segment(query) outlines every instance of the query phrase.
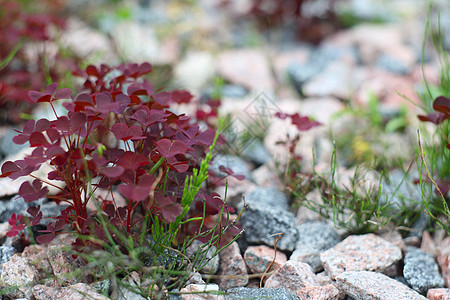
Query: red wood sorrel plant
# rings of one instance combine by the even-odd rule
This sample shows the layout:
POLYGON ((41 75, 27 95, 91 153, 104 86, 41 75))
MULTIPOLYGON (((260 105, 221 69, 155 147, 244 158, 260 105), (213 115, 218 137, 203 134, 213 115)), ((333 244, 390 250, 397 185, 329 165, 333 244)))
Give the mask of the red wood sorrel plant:
MULTIPOLYGON (((152 71, 151 64, 125 64, 114 68, 104 65, 98 67, 88 66, 85 71, 78 70, 75 75, 85 78, 84 87, 87 91, 73 97, 70 89, 57 89, 57 84, 53 83, 42 92, 32 91, 27 94, 33 102, 48 102, 55 114, 56 119, 52 121, 45 119, 27 121, 23 130, 12 140, 18 144, 29 143, 35 150, 24 159, 3 163, 1 176, 13 179, 29 175, 35 180, 21 184, 19 193, 28 203, 46 197, 60 203, 69 205, 36 239, 38 243, 48 243, 60 232, 76 232, 79 236, 74 245, 80 248, 100 246, 87 239, 79 238, 94 235, 105 242, 111 242, 110 238, 118 239, 118 232, 130 236, 152 227, 154 222, 167 225, 171 241, 176 238, 179 229, 187 223, 185 219, 192 215, 190 209, 198 201, 207 215, 221 214, 225 210, 209 208, 225 207, 223 201, 203 188, 202 184, 208 177, 208 164, 211 159, 211 153, 218 136, 212 129, 200 130, 199 126, 184 114, 176 114, 167 109, 174 103, 188 103, 193 97, 188 91, 155 91, 149 82, 140 77, 152 71), (39 178, 32 174, 45 163, 49 163, 53 169, 46 178, 39 178), (67 116, 58 115, 53 102, 64 99, 63 106, 69 111, 67 116), (116 229, 106 233, 99 219, 106 220, 116 229), (92 200, 98 208, 98 212, 88 210, 88 204, 92 200), (127 200, 124 205, 120 205, 116 190, 127 200), (50 195, 47 185, 56 188, 58 192, 50 195), (99 190, 106 190, 108 196, 98 196, 99 190), (56 185, 58 181, 64 183, 63 187, 56 185)), ((28 225, 37 225, 43 216, 38 206, 28 209, 29 216, 13 215, 9 221, 12 227, 6 235, 15 237, 28 225)), ((186 232, 192 236, 196 232, 186 232)), ((232 209, 225 206, 227 212, 232 209)))

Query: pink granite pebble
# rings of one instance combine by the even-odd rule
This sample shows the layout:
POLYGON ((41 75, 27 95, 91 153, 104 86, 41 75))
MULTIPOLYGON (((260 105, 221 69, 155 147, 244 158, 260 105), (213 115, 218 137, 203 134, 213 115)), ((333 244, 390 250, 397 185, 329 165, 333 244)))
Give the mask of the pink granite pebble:
POLYGON ((434 289, 429 289, 427 293, 427 298, 431 300, 450 300, 450 289, 446 288, 438 288, 434 289))
POLYGON ((290 260, 285 263, 268 278, 265 284, 264 288, 278 288, 283 287, 292 293, 297 294, 302 288, 309 287, 319 286, 311 267, 307 264, 290 260))
POLYGON ((380 273, 365 271, 350 271, 348 272, 344 272, 335 277, 339 289, 344 290, 346 294, 354 299, 363 300, 423 300, 427 299, 400 282, 380 273))
POLYGON ((267 246, 251 246, 247 248, 244 254, 244 259, 246 264, 252 273, 264 273, 272 262, 275 257, 275 261, 269 271, 273 271, 277 269, 284 263, 287 261, 286 255, 283 253, 278 251, 275 256, 275 250, 267 246))
POLYGON ((237 242, 233 242, 231 245, 220 252, 220 260, 219 275, 225 275, 219 282, 220 287, 225 290, 235 287, 240 287, 245 286, 248 282, 247 273, 247 269, 243 258, 240 252, 237 242), (235 278, 231 278, 228 276, 236 276, 235 278))
POLYGON ((320 256, 323 266, 328 275, 333 279, 340 274, 347 271, 367 271, 384 272, 389 271, 392 273, 395 268, 395 264, 402 258, 402 254, 400 248, 373 234, 368 234, 359 236, 350 236, 332 248, 322 253, 320 256))
POLYGON ((443 276, 445 282, 445 286, 450 289, 450 237, 446 237, 440 244, 437 250, 437 261, 442 271, 442 278, 443 276))

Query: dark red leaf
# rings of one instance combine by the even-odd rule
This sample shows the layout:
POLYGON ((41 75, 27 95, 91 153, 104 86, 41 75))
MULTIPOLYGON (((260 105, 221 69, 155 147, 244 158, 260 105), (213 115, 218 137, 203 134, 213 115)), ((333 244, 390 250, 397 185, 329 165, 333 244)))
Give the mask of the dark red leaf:
POLYGON ((36 238, 36 242, 39 244, 47 244, 51 242, 56 236, 57 235, 53 232, 51 233, 45 234, 37 236, 36 238))
POLYGON ((174 90, 176 91, 172 91, 171 96, 172 99, 171 100, 176 103, 189 103, 193 97, 193 95, 187 91, 185 90, 174 90))
POLYGON ((36 206, 38 207, 29 207, 27 210, 28 213, 32 216, 31 219, 31 226, 35 226, 35 225, 39 224, 40 220, 41 220, 43 215, 41 211, 40 210, 40 205, 36 206))
POLYGON ((165 138, 160 140, 155 143, 158 150, 161 154, 163 156, 166 158, 172 157, 178 154, 185 154, 187 150, 187 146, 183 142, 178 140, 172 141, 168 139, 165 138))
POLYGON ((42 183, 39 179, 35 179, 31 185, 31 183, 27 181, 22 183, 22 184, 19 189, 19 195, 24 198, 25 202, 31 202, 45 197, 48 193, 48 188, 46 187, 42 188, 42 183))
POLYGON ((125 168, 125 169, 129 169, 134 171, 138 169, 140 167, 149 164, 147 157, 141 154, 137 154, 133 152, 129 151, 128 151, 124 153, 122 157, 120 157, 117 163, 117 165, 119 165, 125 168))
POLYGON ((116 123, 118 124, 114 124, 111 128, 112 133, 113 132, 117 139, 124 141, 130 140, 144 139, 143 132, 141 128, 133 125, 129 127, 125 124, 121 123, 116 123))
POLYGON ((319 122, 311 120, 309 117, 305 116, 301 116, 297 113, 296 113, 290 117, 293 125, 296 125, 297 128, 302 131, 305 131, 317 126, 322 125, 319 122))
POLYGON ((29 140, 31 148, 32 147, 36 147, 50 144, 49 142, 44 135, 40 132, 35 132, 31 134, 29 140))
POLYGON ((0 176, 0 178, 4 177, 8 177, 12 174, 21 170, 21 168, 13 162, 12 161, 8 161, 3 164, 1 169, 2 173, 0 176))
POLYGON ((449 117, 450 119, 450 98, 444 97, 445 96, 440 96, 436 98, 433 103, 433 108, 435 111, 440 112, 446 115, 448 119, 449 117))
POLYGON ((64 88, 55 92, 54 96, 55 100, 60 99, 70 99, 72 95, 72 90, 68 88, 64 88))
POLYGON ((127 184, 122 184, 124 185, 119 185, 117 189, 122 195, 123 196, 129 200, 131 200, 137 202, 141 201, 147 197, 149 196, 150 188, 152 187, 148 186, 138 186, 127 184))
POLYGON ((101 170, 100 171, 101 174, 112 179, 120 177, 124 172, 126 170, 121 166, 114 166, 112 167, 108 167, 101 170))

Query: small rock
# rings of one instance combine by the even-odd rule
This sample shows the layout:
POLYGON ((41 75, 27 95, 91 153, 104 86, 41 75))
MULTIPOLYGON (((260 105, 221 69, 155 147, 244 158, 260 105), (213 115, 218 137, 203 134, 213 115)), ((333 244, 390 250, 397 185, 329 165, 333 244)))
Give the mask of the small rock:
POLYGON ((33 295, 36 300, 43 300, 60 299, 60 294, 62 293, 60 289, 53 287, 40 284, 36 284, 38 285, 33 286, 32 291, 33 295))
POLYGON ((339 112, 344 109, 344 104, 338 98, 330 96, 324 97, 310 97, 306 98, 301 101, 301 114, 308 116, 321 123, 325 125, 329 125, 331 120, 333 115, 339 112))
POLYGON ((340 274, 335 278, 339 289, 344 290, 347 295, 356 300, 424 300, 427 299, 418 293, 405 285, 383 274, 374 272, 364 271, 348 271, 340 274))
POLYGON ((14 247, 10 246, 9 246, 4 245, 0 246, 0 274, 2 269, 2 264, 8 262, 11 258, 16 252, 16 250, 14 247))
POLYGON ((247 273, 247 269, 243 258, 240 252, 237 242, 233 242, 232 244, 220 252, 220 268, 219 275, 226 275, 221 279, 219 281, 219 285, 222 289, 226 290, 234 287, 245 286, 248 282, 247 273), (225 276, 236 276, 236 278, 228 278, 225 276))
POLYGON ((376 66, 380 68, 384 69, 395 74, 404 75, 408 74, 411 70, 410 68, 401 61, 398 60, 386 54, 381 54, 383 55, 379 56, 376 62, 376 66))
POLYGON ((315 276, 311 268, 308 264, 293 261, 289 260, 278 268, 267 280, 265 283, 265 288, 276 288, 283 287, 287 289, 290 293, 298 294, 299 290, 305 287, 309 287, 318 286, 318 282, 316 281, 315 276))
POLYGON ((219 74, 228 80, 233 83, 239 84, 251 90, 258 91, 264 90, 273 91, 275 87, 275 83, 269 66, 268 61, 263 53, 256 49, 240 49, 238 50, 231 50, 223 52, 218 56, 218 70, 219 74))
MULTIPOLYGON (((84 283, 79 283, 63 288, 57 299, 64 300, 82 300, 86 299, 99 300, 108 300, 109 298, 102 295, 96 292, 95 289, 88 285, 84 283)), ((126 299, 134 300, 135 299, 129 298, 126 299)))
POLYGON ((225 300, 224 296, 220 295, 216 295, 218 294, 213 292, 219 292, 219 286, 215 284, 190 284, 183 288, 179 292, 186 293, 196 293, 191 295, 187 294, 183 294, 182 293, 181 298, 185 300, 225 300), (200 293, 203 292, 205 293, 200 293))
MULTIPOLYGON (((250 203, 254 204, 258 204, 262 206, 266 206, 273 207, 278 209, 289 210, 289 201, 285 194, 273 187, 259 187, 251 192, 245 195, 245 201, 248 205, 250 203)), ((238 207, 238 209, 242 209, 243 201, 238 207)))
POLYGON ((277 235, 281 233, 283 234, 282 238, 278 241, 277 246, 278 249, 283 250, 293 251, 298 238, 298 231, 296 227, 294 215, 290 212, 283 209, 276 208, 272 206, 258 203, 249 202, 246 210, 241 217, 240 222, 245 231, 244 235, 248 243, 260 244, 262 243, 268 246, 273 246, 277 235))
POLYGON ((428 231, 424 231, 423 233, 422 240, 420 248, 423 251, 429 254, 434 257, 436 256, 436 246, 429 232, 428 231))
POLYGON ((69 283, 76 283, 77 279, 73 276, 76 270, 80 268, 84 264, 80 258, 74 259, 71 254, 66 252, 62 250, 62 246, 50 245, 48 248, 47 256, 48 254, 48 259, 53 270, 53 274, 62 282, 69 283))
POLYGON ((324 269, 333 279, 342 272, 351 271, 366 271, 385 272, 393 267, 402 257, 401 250, 387 241, 373 234, 368 234, 359 236, 350 236, 332 248, 322 253, 320 256, 324 269))
POLYGON ((340 299, 340 291, 332 284, 328 284, 324 286, 317 286, 305 287, 299 290, 297 294, 300 300, 308 300, 312 299, 317 300, 336 300, 340 299))
POLYGON ((405 278, 408 283, 412 288, 420 293, 426 293, 428 289, 433 288, 438 288, 444 286, 444 281, 442 277, 439 273, 439 268, 433 257, 429 254, 417 248, 413 247, 408 247, 404 260, 403 274, 405 278))
POLYGON ((442 275, 444 279, 446 287, 450 288, 450 237, 446 237, 440 244, 437 249, 437 261, 442 271, 442 275))
MULTIPOLYGON (((317 212, 312 210, 307 207, 302 205, 303 206, 300 206, 297 212, 296 219, 297 223, 300 224, 319 221, 325 221, 325 219, 317 212)), ((309 202, 313 202, 315 204, 323 204, 322 195, 320 191, 321 190, 315 189, 307 194, 305 197, 305 201, 309 202)))
POLYGON ((7 287, 17 287, 18 289, 11 294, 18 298, 25 296, 27 298, 31 298, 32 293, 31 289, 31 285, 41 279, 41 277, 36 267, 32 266, 29 259, 20 256, 16 254, 14 254, 7 263, 3 263, 0 278, 0 282, 7 287))
POLYGON ((107 36, 95 30, 80 20, 75 18, 69 18, 67 21, 67 27, 62 33, 60 42, 64 45, 66 45, 76 57, 83 57, 87 59, 91 59, 97 55, 101 54, 103 60, 114 64, 119 61, 118 57, 113 53, 115 52, 110 50, 114 48, 107 36))
POLYGON ((117 24, 113 30, 112 35, 119 53, 128 61, 132 61, 136 63, 150 62, 151 63, 158 63, 159 59, 161 55, 160 44, 155 32, 152 27, 137 23, 135 22, 126 21, 117 24))
POLYGON ((188 282, 187 280, 186 285, 193 284, 205 284, 204 279, 203 281, 202 275, 198 272, 193 272, 188 279, 188 282))
POLYGON ((450 300, 450 289, 446 288, 440 288, 436 289, 429 289, 427 293, 427 298, 431 300, 450 300))
POLYGON ((265 147, 261 140, 256 138, 252 138, 244 145, 243 150, 241 154, 245 159, 253 163, 257 166, 259 166, 263 165, 271 160, 271 158, 270 154, 265 147))
POLYGON ((40 245, 34 244, 36 245, 30 245, 26 247, 22 253, 22 257, 29 259, 31 265, 36 267, 40 275, 44 278, 49 274, 53 274, 53 269, 49 261, 47 256, 48 250, 48 245, 40 245))
POLYGON ((354 68, 348 66, 348 63, 338 61, 331 64, 320 74, 313 78, 304 85, 303 90, 304 95, 310 97, 328 97, 330 96, 345 100, 350 99, 352 93, 355 89, 358 82, 357 73, 354 68))
MULTIPOLYGON (((216 246, 211 246, 207 252, 197 257, 198 261, 204 260, 205 262, 208 261, 206 265, 200 270, 200 273, 205 274, 216 274, 219 268, 219 256, 213 257, 212 256, 216 250, 216 246)), ((185 255, 191 259, 192 259, 196 256, 198 251, 205 252, 208 246, 198 240, 194 240, 190 246, 186 250, 185 255)))
POLYGON ((143 300, 147 299, 138 293, 138 292, 141 287, 141 279, 139 274, 135 271, 133 271, 122 280, 124 284, 120 285, 119 286, 117 290, 113 291, 112 297, 121 300, 143 300))
POLYGON ((267 299, 288 300, 297 300, 298 298, 293 294, 288 291, 284 288, 253 288, 239 287, 237 288, 233 288, 228 290, 225 299, 228 300, 236 300, 259 299, 267 299))
POLYGON ((401 234, 396 230, 392 230, 394 231, 390 231, 379 234, 379 238, 380 237, 386 240, 391 243, 395 246, 399 247, 402 251, 403 253, 406 252, 406 245, 401 234))
POLYGON ((257 185, 261 187, 282 187, 282 183, 281 185, 279 178, 276 173, 275 175, 274 169, 271 162, 267 163, 269 164, 265 164, 257 168, 252 171, 252 177, 256 185, 257 185))
POLYGON ((322 263, 320 259, 320 254, 324 251, 336 245, 341 240, 339 235, 335 229, 327 222, 312 222, 310 223, 305 223, 297 226, 299 234, 299 238, 297 242, 296 248, 292 254, 290 260, 307 263, 311 266, 314 272, 319 272, 322 268, 322 263))
POLYGON ((284 253, 280 252, 275 253, 275 250, 269 247, 265 246, 249 246, 244 254, 244 259, 246 264, 252 273, 261 273, 270 272, 278 269, 281 265, 287 261, 287 257, 284 253), (268 266, 273 262, 273 264, 269 270, 267 270, 268 266))
POLYGON ((199 90, 207 84, 211 82, 215 72, 215 59, 210 53, 206 52, 189 52, 179 64, 175 67, 174 74, 174 82, 181 88, 193 90, 199 90))

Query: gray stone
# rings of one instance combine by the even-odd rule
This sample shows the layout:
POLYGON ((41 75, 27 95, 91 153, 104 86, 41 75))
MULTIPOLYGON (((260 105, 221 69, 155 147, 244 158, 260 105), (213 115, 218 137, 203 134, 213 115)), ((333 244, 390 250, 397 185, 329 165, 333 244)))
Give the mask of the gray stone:
POLYGON ((262 165, 270 161, 271 160, 271 156, 261 140, 256 138, 251 138, 249 142, 244 145, 243 150, 241 154, 244 158, 258 166, 262 165))
MULTIPOLYGON (((289 201, 285 194, 277 189, 273 187, 258 187, 253 191, 245 195, 245 203, 252 203, 261 206, 268 206, 277 208, 285 210, 289 210, 289 201)), ((238 209, 241 209, 243 203, 240 203, 238 209)))
POLYGON ((225 166, 223 167, 229 168, 237 175, 244 175, 247 180, 251 180, 251 173, 245 161, 240 158, 236 156, 230 155, 216 155, 212 161, 210 165, 209 169, 218 176, 226 176, 227 174, 219 170, 220 166, 225 166))
POLYGON ((433 257, 429 254, 417 248, 413 247, 408 247, 404 260, 403 274, 405 278, 408 283, 412 288, 420 293, 426 293, 428 289, 435 288, 444 287, 444 280, 439 272, 439 268, 436 262, 433 257))
POLYGON ((390 209, 392 209, 393 214, 397 213, 406 206, 411 210, 416 210, 420 208, 422 204, 421 194, 421 190, 420 185, 414 185, 411 177, 406 175, 400 170, 395 170, 389 174, 388 179, 383 178, 381 186, 380 194, 380 200, 382 205, 389 203, 390 209))
POLYGON ((427 212, 423 211, 421 211, 421 212, 418 219, 414 222, 408 235, 408 237, 417 237, 420 239, 422 238, 424 231, 428 228, 430 217, 427 212))
POLYGON ((341 240, 339 234, 328 222, 315 222, 305 223, 297 226, 299 237, 296 247, 290 258, 292 260, 307 263, 312 267, 315 273, 316 273, 322 270, 322 263, 320 259, 320 254, 324 251, 336 245, 341 240))
POLYGON ((287 68, 287 73, 295 88, 300 95, 304 95, 303 85, 310 80, 314 78, 318 75, 333 61, 337 59, 344 54, 349 53, 349 51, 354 52, 344 47, 338 48, 335 46, 331 47, 325 46, 320 48, 312 50, 309 60, 305 63, 291 63, 287 68))
POLYGON ((298 237, 298 232, 295 221, 295 217, 291 212, 262 203, 249 202, 246 210, 240 220, 243 228, 245 229, 245 236, 248 243, 253 244, 260 244, 262 243, 268 246, 273 247, 277 233, 283 233, 283 237, 278 241, 277 246, 278 249, 283 250, 293 251, 295 247, 298 237))
POLYGON ((228 294, 225 297, 226 300, 243 299, 241 300, 254 299, 267 299, 288 300, 295 300, 299 298, 293 294, 289 292, 284 288, 263 288, 257 289, 242 287, 237 287, 239 288, 234 288, 227 291, 228 294))
POLYGON ((11 129, 12 130, 8 130, 2 138, 0 138, 0 154, 4 157, 15 154, 19 152, 23 149, 27 147, 28 147, 28 143, 22 144, 15 144, 12 140, 18 133, 15 131, 11 129))
POLYGON ((39 200, 27 203, 21 196, 17 195, 8 200, 0 201, 0 223, 7 222, 13 213, 24 215, 28 215, 27 209, 32 206, 42 205, 45 199, 39 199, 39 200))
POLYGON ((393 73, 401 75, 405 75, 409 73, 410 72, 410 68, 401 61, 398 60, 392 57, 385 54, 382 54, 377 58, 376 65, 378 67, 393 73))
POLYGON ((193 263, 200 263, 203 259, 202 265, 206 263, 204 267, 200 269, 200 273, 205 274, 216 274, 219 268, 219 256, 212 257, 216 250, 216 246, 212 246, 208 249, 207 245, 195 239, 190 246, 186 250, 185 255, 190 258, 193 263), (199 251, 203 254, 198 254, 199 251), (197 257, 195 262, 194 259, 195 257, 197 257))
POLYGON ((4 245, 0 246, 0 274, 2 269, 1 263, 2 264, 9 261, 12 256, 16 253, 16 249, 14 247, 10 246, 9 246, 4 245))
POLYGON ((337 285, 339 289, 344 291, 351 299, 358 300, 424 300, 427 299, 418 293, 405 285, 383 274, 374 272, 364 271, 349 271, 340 274, 336 278, 337 285))

